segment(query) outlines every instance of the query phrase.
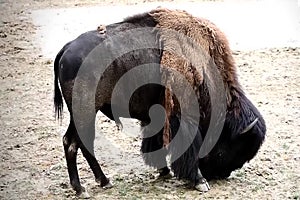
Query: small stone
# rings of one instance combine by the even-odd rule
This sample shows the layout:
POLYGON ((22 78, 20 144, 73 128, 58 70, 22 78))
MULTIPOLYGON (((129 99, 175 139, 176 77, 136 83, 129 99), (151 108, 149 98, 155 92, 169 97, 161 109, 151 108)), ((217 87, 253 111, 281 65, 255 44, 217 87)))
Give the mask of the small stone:
POLYGON ((7 34, 3 32, 0 32, 0 38, 6 38, 7 36, 7 34))
POLYGON ((296 155, 295 157, 294 155, 294 160, 296 161, 300 160, 300 155, 296 155))
POLYGON ((67 189, 68 188, 68 184, 64 183, 60 183, 60 187, 64 189, 67 189))
POLYGON ((17 51, 24 50, 24 48, 15 46, 14 49, 15 50, 19 50, 17 51))
POLYGON ((62 168, 60 167, 62 167, 60 163, 56 163, 58 164, 53 165, 48 169, 51 171, 56 171, 60 169, 62 168))

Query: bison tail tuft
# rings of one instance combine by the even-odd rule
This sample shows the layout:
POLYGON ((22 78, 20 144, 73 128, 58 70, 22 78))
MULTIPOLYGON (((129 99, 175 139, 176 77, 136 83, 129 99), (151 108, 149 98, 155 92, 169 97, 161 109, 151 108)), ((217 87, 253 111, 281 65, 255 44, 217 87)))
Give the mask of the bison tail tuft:
POLYGON ((62 55, 64 51, 63 52, 63 48, 57 55, 54 62, 54 74, 55 78, 54 79, 54 101, 55 113, 55 117, 58 119, 62 117, 63 106, 63 102, 61 90, 60 90, 58 81, 59 71, 59 62, 62 55))

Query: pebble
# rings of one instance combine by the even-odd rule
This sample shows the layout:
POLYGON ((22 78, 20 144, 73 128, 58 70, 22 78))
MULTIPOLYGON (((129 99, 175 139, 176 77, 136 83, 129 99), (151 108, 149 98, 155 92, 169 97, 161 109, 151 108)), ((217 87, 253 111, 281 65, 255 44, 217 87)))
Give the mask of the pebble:
POLYGON ((57 171, 61 169, 62 167, 60 163, 57 163, 57 164, 50 166, 49 171, 57 171))
POLYGON ((300 161, 300 155, 296 155, 295 157, 294 155, 294 160, 296 161, 300 161))
POLYGON ((7 34, 3 32, 0 32, 0 38, 6 38, 7 36, 7 34))

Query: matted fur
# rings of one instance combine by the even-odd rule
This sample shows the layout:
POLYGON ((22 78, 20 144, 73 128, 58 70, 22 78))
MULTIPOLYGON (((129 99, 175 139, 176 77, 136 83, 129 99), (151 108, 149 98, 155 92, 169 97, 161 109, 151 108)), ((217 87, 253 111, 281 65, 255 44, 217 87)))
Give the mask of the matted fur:
MULTIPOLYGON (((217 28, 215 24, 206 19, 195 17, 185 11, 177 10, 170 10, 162 8, 159 8, 148 12, 153 17, 157 24, 156 27, 161 28, 160 34, 160 38, 163 42, 164 48, 161 64, 175 69, 185 75, 188 81, 193 85, 198 85, 202 83, 203 79, 203 71, 195 71, 196 66, 191 66, 191 63, 186 58, 191 57, 186 53, 193 53, 193 56, 201 56, 205 59, 209 59, 208 55, 213 59, 220 72, 226 86, 231 87, 227 89, 235 88, 240 91, 240 87, 237 80, 236 69, 233 57, 226 37, 222 31, 217 28), (199 55, 200 52, 193 52, 193 49, 187 49, 192 47, 192 45, 187 45, 183 43, 187 40, 179 40, 178 36, 163 30, 173 30, 187 36, 196 42, 204 51, 200 53, 207 53, 207 55, 199 55), (180 48, 182 53, 181 55, 174 55, 173 53, 175 48, 180 48)), ((207 64, 208 60, 204 60, 202 64, 207 64)), ((203 68, 209 67, 209 65, 202 65, 203 68)), ((228 99, 228 103, 230 103, 230 99, 228 99)))

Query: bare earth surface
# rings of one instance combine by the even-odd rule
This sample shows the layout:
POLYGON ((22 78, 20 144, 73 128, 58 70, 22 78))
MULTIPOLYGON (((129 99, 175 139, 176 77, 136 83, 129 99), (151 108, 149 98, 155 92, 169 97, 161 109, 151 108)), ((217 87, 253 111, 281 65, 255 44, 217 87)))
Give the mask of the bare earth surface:
MULTIPOLYGON (((96 155, 105 173, 109 175, 114 184, 113 188, 104 190, 95 182, 91 171, 80 153, 78 162, 81 180, 87 189, 92 199, 300 199, 300 64, 300 48, 291 47, 245 51, 234 51, 241 83, 250 98, 263 114, 267 123, 268 130, 266 140, 256 157, 241 169, 236 171, 226 180, 210 182, 211 190, 206 193, 200 193, 185 187, 185 183, 174 179, 164 180, 157 180, 154 170, 145 166, 139 152, 140 138, 119 132, 115 124, 99 114, 97 122, 97 130, 101 131, 104 135, 97 134, 96 145, 96 155)), ((42 54, 41 48, 34 39, 38 28, 34 26, 30 14, 34 9, 48 8, 88 6, 99 4, 92 0, 74 2, 53 0, 48 2, 29 0, 25 0, 20 3, 12 0, 0 1, 1 16, 0 25, 0 123, 1 132, 0 137, 0 199, 76 199, 73 191, 70 187, 63 152, 61 136, 67 128, 68 114, 66 110, 61 126, 54 118, 52 98, 53 98, 53 58, 49 59, 42 54)), ((124 1, 119 4, 133 4, 147 2, 146 1, 124 1)), ((117 4, 112 1, 102 1, 103 5, 117 4)))

